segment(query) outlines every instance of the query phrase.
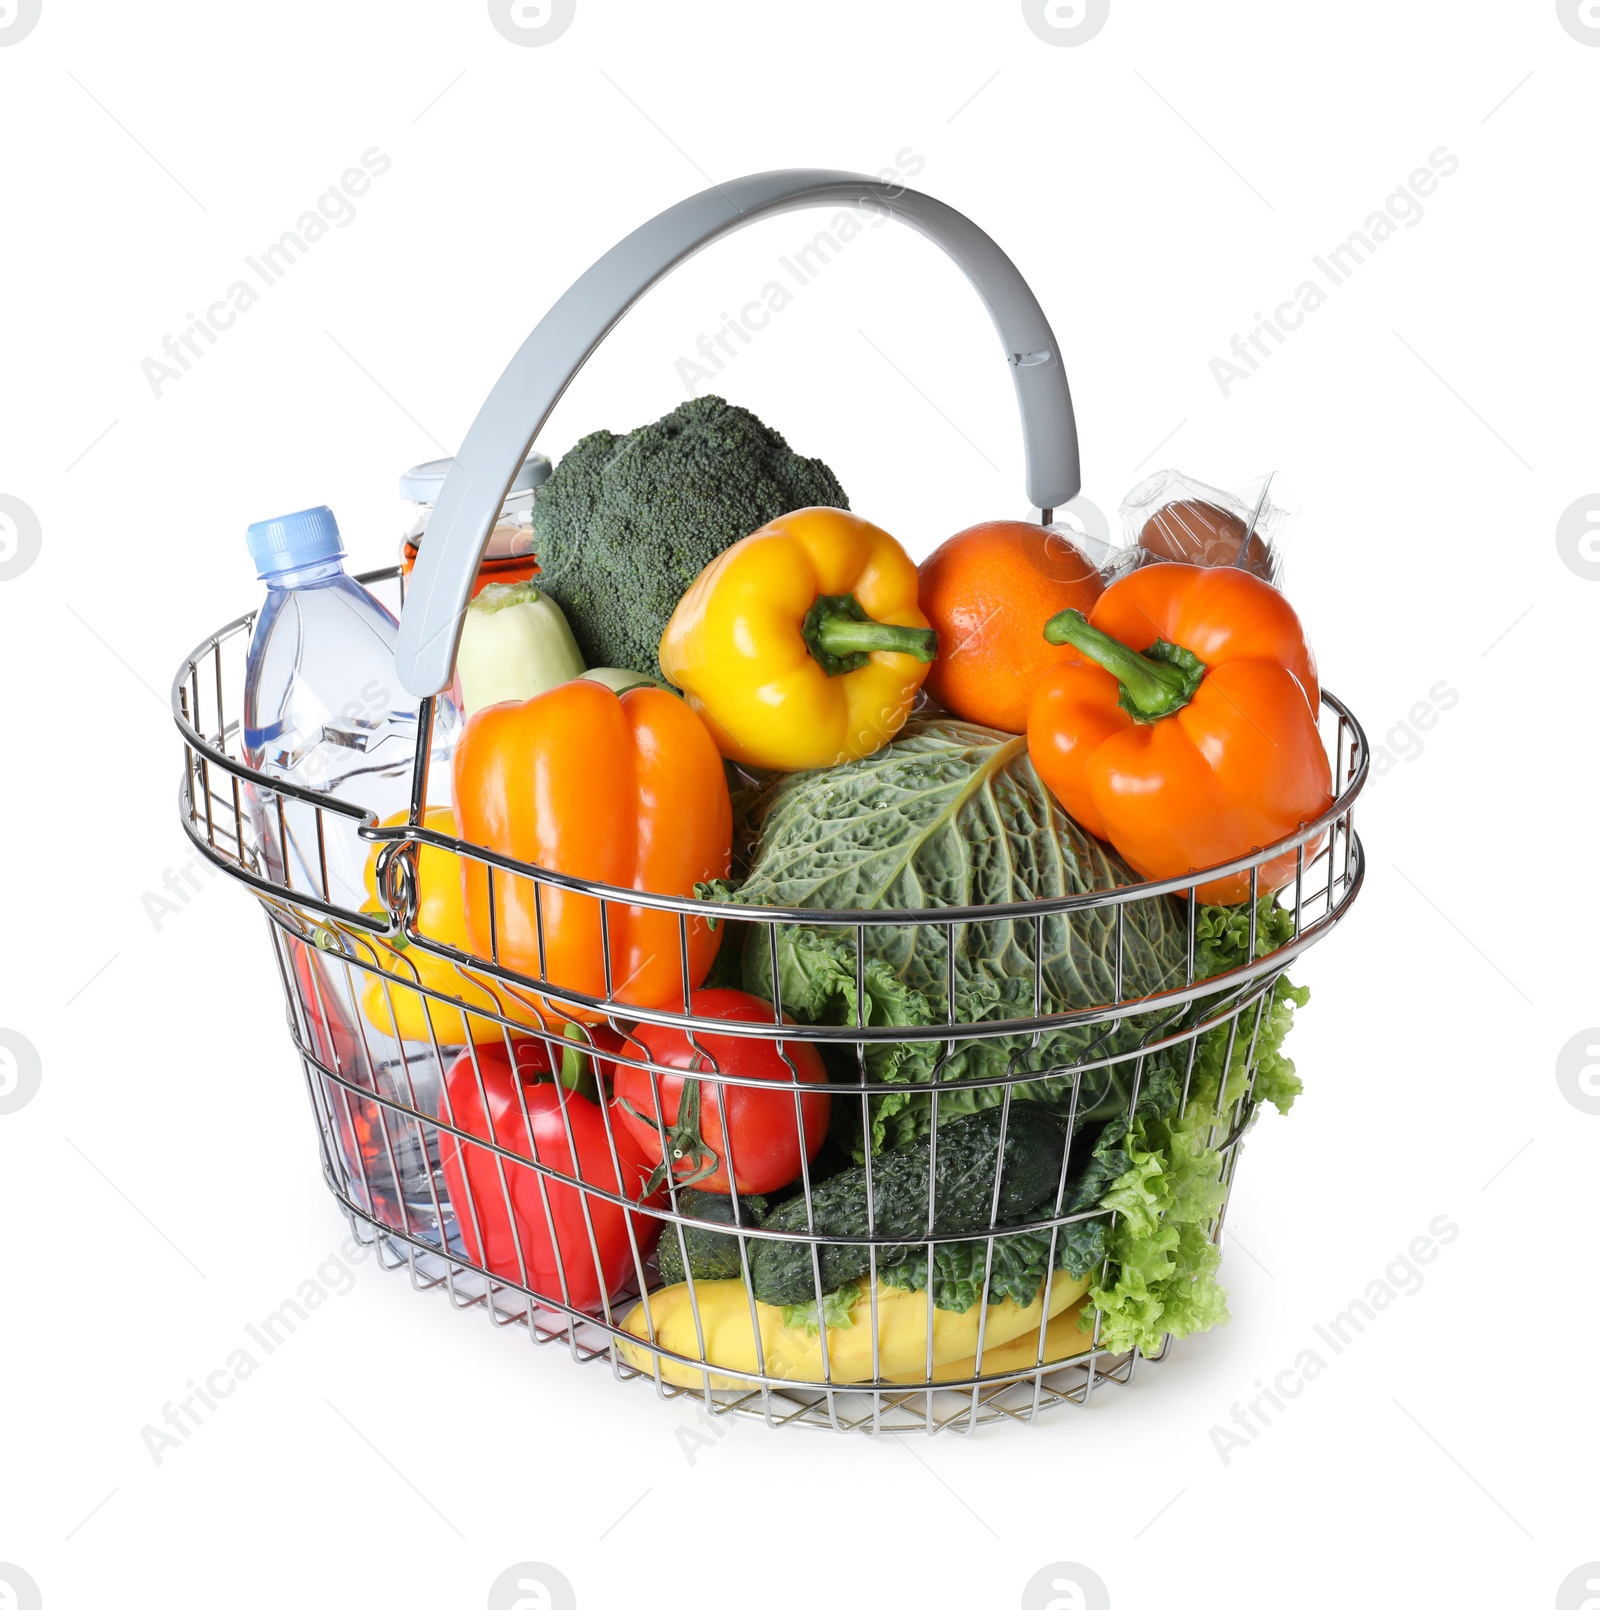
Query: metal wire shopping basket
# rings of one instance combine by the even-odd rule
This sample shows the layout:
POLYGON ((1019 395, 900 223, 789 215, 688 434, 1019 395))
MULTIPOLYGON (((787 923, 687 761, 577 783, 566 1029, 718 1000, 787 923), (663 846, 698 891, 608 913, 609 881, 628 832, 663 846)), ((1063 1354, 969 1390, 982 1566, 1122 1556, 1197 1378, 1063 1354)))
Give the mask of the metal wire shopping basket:
POLYGON ((1073 409, 1051 327, 1012 263, 974 224, 929 197, 854 175, 805 170, 735 180, 672 207, 603 256, 542 320, 490 394, 443 489, 409 589, 396 569, 359 578, 401 605, 399 679, 422 700, 410 816, 389 827, 344 800, 276 781, 267 795, 242 752, 239 688, 254 615, 219 629, 184 660, 173 685, 174 713, 187 750, 179 813, 198 850, 261 900, 315 1117, 326 1182, 359 1235, 415 1282, 571 1355, 723 1412, 856 1431, 962 1429, 1088 1398, 1101 1380, 1130 1380, 1139 1355, 1103 1347, 1100 1319, 1055 1299, 1056 1258, 1003 1341, 993 1298, 978 1302, 970 1357, 935 1358, 934 1253, 956 1241, 977 1249, 986 1281, 1017 1235, 1058 1239, 1114 1213, 1098 1203, 1071 1211, 1063 1193, 1088 1141, 1073 1119, 1082 1081, 1115 1066, 1130 1118, 1157 1065, 1180 1072, 1187 1100, 1198 1046, 1225 1035, 1225 1067, 1242 1046, 1243 1085, 1219 1081, 1207 1139, 1217 1158, 1217 1201, 1203 1232, 1220 1245, 1228 1190, 1252 1116, 1262 1017, 1287 966, 1335 927, 1361 887, 1365 860, 1350 815, 1367 770, 1367 743, 1351 712, 1324 690, 1322 725, 1335 783, 1333 806, 1289 838, 1192 875, 1009 905, 858 911, 720 905, 718 920, 750 925, 773 949, 771 1022, 728 1022, 691 1011, 690 941, 708 922, 702 900, 599 884, 510 859, 428 826, 435 695, 448 684, 462 612, 489 532, 513 477, 570 379, 633 301, 681 260, 744 223, 802 206, 863 207, 910 223, 952 255, 990 308, 1016 383, 1027 449, 1028 497, 1046 521, 1079 490, 1073 409), (705 1035, 769 1042, 789 1066, 796 1127, 806 1122, 797 1046, 828 1053, 830 1098, 870 1121, 869 1053, 889 1043, 925 1048, 927 1078, 894 1087, 930 1101, 924 1178, 938 1176, 942 1096, 997 1114, 996 1148, 1044 1080, 1067 1110, 1058 1189, 1023 1220, 999 1214, 999 1174, 987 1227, 952 1239, 936 1233, 931 1183, 927 1219, 913 1234, 887 1235, 875 1215, 871 1144, 866 1145, 866 1235, 842 1236, 815 1229, 813 1173, 801 1168, 805 1228, 781 1233, 808 1251, 818 1309, 809 1328, 775 1329, 747 1287, 752 1250, 775 1237, 730 1194, 724 1234, 745 1287, 732 1317, 754 1350, 741 1366, 717 1350, 727 1299, 694 1273, 685 1237, 703 1229, 672 1170, 649 1198, 630 1172, 613 1107, 558 1093, 540 1125, 517 1078, 496 1094, 492 1067, 556 1069, 577 1039, 603 1069, 603 1049, 664 1075, 638 1037, 650 1026, 680 1030, 698 1050, 694 1079, 717 1093, 758 1082, 719 1065, 705 1035), (1000 936, 1023 961, 1019 1001, 978 1021, 947 1020, 907 1026, 863 1022, 870 934, 932 942, 947 962, 1000 936), (853 949, 859 1010, 848 1023, 792 1023, 783 1012, 775 946, 798 926, 845 936, 853 949), (611 914, 653 912, 680 955, 679 995, 662 1005, 625 1004, 612 980, 611 914), (438 855, 490 882, 490 943, 468 953, 419 927, 419 865, 438 855), (1239 966, 1201 977, 1195 963, 1202 885, 1233 874, 1248 882, 1248 937, 1239 966), (546 958, 542 912, 556 898, 596 907, 603 990, 579 990, 546 958), (889 1367, 878 1273, 920 1259, 927 1275, 918 1315, 929 1339, 914 1368, 889 1367), (1094 932, 1104 959, 1091 1001, 1070 1011, 1045 1010, 1044 960, 1054 935, 1094 932), (850 1355, 823 1313, 822 1253, 863 1246, 869 1272, 850 1355), (376 898, 358 910, 330 899, 327 846, 354 837, 371 855, 376 898), (669 1337, 640 1295, 660 1289, 657 1241, 672 1242, 688 1275, 680 1325, 669 1337), (1173 966, 1154 993, 1126 962, 1135 931, 1153 919, 1171 929, 1173 966), (507 960, 492 891, 531 893, 536 942, 507 960), (313 825, 317 871, 296 881, 284 843, 286 807, 313 825), (1003 1072, 949 1079, 959 1047, 1005 1045, 1003 1072), (587 1163, 574 1131, 578 1118, 597 1128, 587 1163), (1270 914, 1280 941, 1267 951, 1257 933, 1270 914))

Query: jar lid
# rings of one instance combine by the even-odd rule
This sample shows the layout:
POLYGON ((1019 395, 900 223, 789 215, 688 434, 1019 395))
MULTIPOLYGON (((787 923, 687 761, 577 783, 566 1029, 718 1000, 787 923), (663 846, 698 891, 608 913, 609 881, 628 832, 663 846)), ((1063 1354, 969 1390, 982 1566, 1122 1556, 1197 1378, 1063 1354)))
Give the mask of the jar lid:
MULTIPOLYGON (((455 462, 451 457, 415 465, 399 478, 399 494, 409 502, 432 505, 437 502, 438 495, 448 474, 455 462)), ((528 456, 509 490, 513 494, 534 489, 550 477, 552 467, 551 462, 545 455, 535 452, 528 456)))

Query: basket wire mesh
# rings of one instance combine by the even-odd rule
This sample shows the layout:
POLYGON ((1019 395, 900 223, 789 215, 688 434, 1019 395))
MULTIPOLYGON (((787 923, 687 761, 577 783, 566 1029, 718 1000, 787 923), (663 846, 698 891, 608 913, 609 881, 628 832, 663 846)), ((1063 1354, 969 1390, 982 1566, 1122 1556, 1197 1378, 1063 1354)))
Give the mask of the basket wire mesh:
MULTIPOLYGON (((772 1022, 747 1024, 693 1015, 689 934, 708 909, 695 899, 608 887, 512 860, 424 826, 433 700, 423 702, 409 822, 386 828, 350 804, 275 780, 269 795, 245 761, 236 699, 254 615, 243 616, 205 640, 182 664, 173 685, 173 712, 186 748, 179 814, 197 850, 261 900, 315 1119, 325 1180, 358 1236, 415 1283, 530 1339, 721 1413, 856 1432, 969 1430, 988 1421, 1029 1420, 1058 1403, 1086 1404, 1100 1382, 1132 1380, 1140 1356, 1103 1347, 1101 1314, 1079 1332, 1083 1300, 1058 1301, 1057 1239, 1114 1210, 1069 1206, 1066 1186, 1086 1144, 1077 1105, 1086 1076, 1125 1069, 1130 1121, 1153 1058, 1180 1058, 1186 1105, 1202 1035, 1226 1035, 1225 1070, 1244 1036, 1244 1090, 1231 1100, 1223 1077, 1205 1134, 1218 1162, 1219 1205, 1204 1230, 1219 1247, 1240 1147, 1253 1118, 1261 1025, 1283 971, 1339 921, 1360 888, 1365 865, 1351 810, 1367 773, 1367 741, 1349 710, 1324 690, 1323 731, 1334 773, 1334 805, 1293 837, 1192 876, 1010 906, 859 912, 724 905, 718 918, 759 925, 771 950, 772 1022), (536 1121, 519 1070, 531 1062, 554 1071, 577 1041, 600 1068, 602 1050, 648 1069, 663 1155, 670 1142, 658 1065, 637 1036, 647 1024, 680 1030, 696 1053, 694 1079, 718 1101, 732 1087, 786 1088, 719 1066, 706 1035, 768 1042, 789 1069, 807 1230, 771 1230, 754 1221, 731 1190, 726 1232, 737 1244, 755 1366, 742 1368, 710 1350, 703 1280, 695 1278, 685 1236, 706 1222, 690 1215, 674 1168, 648 1199, 631 1173, 631 1146, 608 1102, 589 1103, 556 1082, 555 1112, 536 1121), (860 1112, 863 1138, 885 1087, 868 1076, 868 1053, 881 1044, 931 1046, 931 1076, 894 1087, 929 1101, 926 1234, 890 1237, 877 1230, 872 1145, 864 1142, 868 1236, 832 1236, 814 1228, 812 1171, 804 1141, 807 1092, 791 1048, 806 1043, 829 1051, 829 1098, 860 1112), (934 1252, 958 1240, 982 1245, 983 1291, 1012 1236, 1049 1237, 1037 1321, 996 1344, 989 1332, 993 1303, 980 1296, 971 1357, 935 1358, 934 1252), (821 1313, 823 1248, 865 1246, 865 1358, 824 1323, 806 1331, 763 1324, 749 1278, 752 1249, 775 1238, 807 1244, 821 1313), (1000 1109, 993 1208, 982 1232, 949 1235, 934 1224, 942 1096, 1000 1109), (869 930, 940 934, 948 974, 946 1022, 910 1026, 870 1024, 864 996, 869 930), (777 945, 789 925, 839 930, 853 943, 857 1000, 854 1024, 797 1024, 784 1017, 777 945), (1015 1104, 1044 1082, 1069 1090, 1057 1193, 1021 1223, 999 1217, 1001 1162, 1015 1104), (997 923, 1033 957, 1030 1014, 956 1022, 955 959, 975 926, 997 923), (487 955, 456 948, 418 929, 418 856, 426 848, 487 870, 491 920, 487 955), (681 989, 676 1003, 623 1003, 614 973, 608 913, 653 911, 678 948, 681 989), (1071 1012, 1048 1011, 1043 978, 1048 929, 1099 923, 1111 942, 1106 998, 1071 1012), (1249 878, 1247 962, 1222 974, 1196 976, 1197 889, 1234 871, 1249 878), (552 893, 596 903, 604 992, 586 996, 547 969, 543 910, 552 893), (880 1331, 881 1271, 924 1258, 926 1344, 919 1369, 886 1371, 880 1331), (1181 957, 1160 991, 1131 993, 1124 972, 1130 932, 1155 912, 1178 927, 1181 957), (684 1269, 689 1323, 669 1346, 644 1295, 662 1285, 653 1250, 661 1237, 675 1238, 684 1269), (495 917, 497 889, 532 887, 536 965, 507 966, 495 917), (379 899, 355 910, 330 898, 329 853, 335 842, 374 858, 379 899), (1292 854, 1294 879, 1266 896, 1293 920, 1289 939, 1258 956, 1261 867, 1292 854), (941 1079, 960 1048, 990 1038, 1014 1047, 1001 1074, 941 1079), (315 826, 310 888, 290 870, 285 804, 315 826), (492 1118, 494 1063, 502 1051, 516 1105, 506 1134, 492 1118), (580 1144, 573 1125, 597 1115, 605 1143, 580 1144)), ((388 569, 358 579, 402 604, 403 578, 388 569)))

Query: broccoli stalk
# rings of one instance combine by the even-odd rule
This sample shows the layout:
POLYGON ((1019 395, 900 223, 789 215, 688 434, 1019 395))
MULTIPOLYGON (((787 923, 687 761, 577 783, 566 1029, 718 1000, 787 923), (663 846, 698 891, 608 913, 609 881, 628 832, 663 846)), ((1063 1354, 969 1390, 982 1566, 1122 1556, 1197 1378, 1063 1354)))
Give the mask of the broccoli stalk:
POLYGON ((662 633, 680 598, 704 567, 730 546, 780 515, 809 506, 849 507, 844 490, 825 463, 796 455, 781 436, 747 411, 710 394, 687 402, 666 416, 623 437, 602 430, 580 440, 562 459, 534 501, 534 545, 540 569, 538 585, 561 605, 587 665, 624 668, 661 678, 657 651, 662 633))

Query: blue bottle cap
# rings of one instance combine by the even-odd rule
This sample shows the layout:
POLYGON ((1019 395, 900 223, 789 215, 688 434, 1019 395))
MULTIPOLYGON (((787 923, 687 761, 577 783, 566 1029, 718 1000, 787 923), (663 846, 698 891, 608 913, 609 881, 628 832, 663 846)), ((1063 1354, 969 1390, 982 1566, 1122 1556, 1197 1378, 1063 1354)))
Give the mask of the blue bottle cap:
POLYGON ((323 505, 252 524, 247 529, 247 544, 260 579, 330 559, 343 557, 345 552, 336 519, 331 509, 323 505))

